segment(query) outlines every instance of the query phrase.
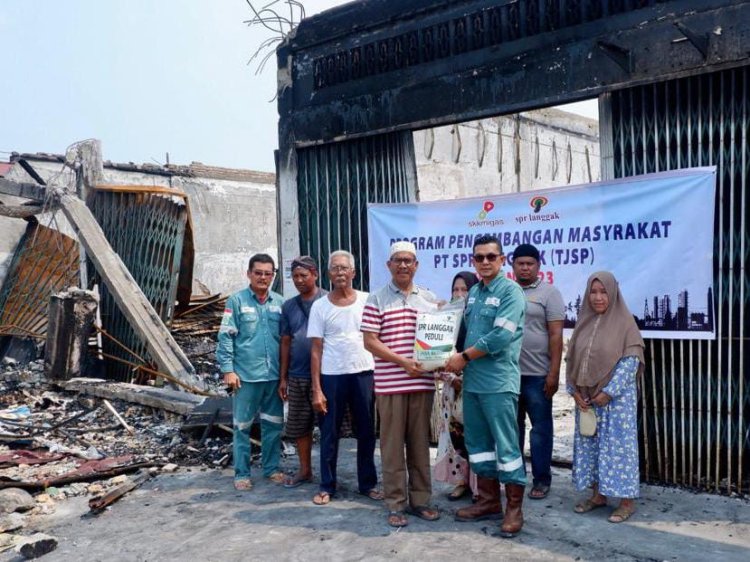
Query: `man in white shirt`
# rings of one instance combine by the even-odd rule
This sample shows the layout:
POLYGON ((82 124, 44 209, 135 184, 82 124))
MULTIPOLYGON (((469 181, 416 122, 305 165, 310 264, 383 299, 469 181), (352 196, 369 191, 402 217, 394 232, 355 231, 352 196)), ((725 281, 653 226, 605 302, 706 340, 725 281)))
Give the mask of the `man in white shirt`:
POLYGON ((375 439, 373 413, 373 357, 365 350, 361 330, 362 315, 368 294, 355 290, 352 285, 356 272, 353 254, 338 249, 330 255, 328 273, 332 286, 331 293, 313 303, 310 313, 307 335, 312 341, 311 357, 312 397, 313 408, 319 413, 321 480, 320 490, 312 500, 317 505, 327 505, 336 492, 336 471, 339 434, 346 407, 348 404, 356 428, 358 487, 360 493, 374 500, 382 500, 382 493, 377 488, 377 475, 374 460, 375 439))

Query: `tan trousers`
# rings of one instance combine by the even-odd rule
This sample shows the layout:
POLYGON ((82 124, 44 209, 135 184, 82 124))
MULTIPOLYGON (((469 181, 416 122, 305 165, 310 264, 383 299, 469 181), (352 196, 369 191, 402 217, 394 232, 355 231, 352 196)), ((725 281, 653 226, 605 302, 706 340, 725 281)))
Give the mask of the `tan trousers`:
POLYGON ((428 505, 431 497, 431 482, 429 442, 432 407, 434 392, 415 392, 411 393, 388 395, 377 395, 376 399, 380 422, 380 443, 383 486, 386 506, 391 511, 404 511, 409 504, 413 507, 428 505))

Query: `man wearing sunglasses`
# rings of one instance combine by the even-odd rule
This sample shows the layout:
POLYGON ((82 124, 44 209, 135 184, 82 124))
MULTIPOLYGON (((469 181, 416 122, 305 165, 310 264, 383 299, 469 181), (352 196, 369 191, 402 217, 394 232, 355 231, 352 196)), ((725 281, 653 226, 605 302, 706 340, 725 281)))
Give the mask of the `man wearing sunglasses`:
POLYGON ((262 452, 262 466, 264 477, 275 483, 283 483, 284 475, 279 471, 281 433, 283 421, 283 405, 277 391, 279 382, 279 355, 281 306, 284 298, 270 290, 275 273, 274 261, 268 254, 256 254, 250 258, 247 274, 250 286, 232 295, 227 301, 219 333, 216 355, 225 383, 233 394, 233 430, 234 485, 236 489, 246 491, 252 488, 250 476, 250 433, 252 422, 256 414, 260 413, 262 452))
POLYGON ((524 465, 518 442, 517 408, 520 389, 520 373, 519 362, 525 313, 525 298, 520 286, 503 275, 501 270, 505 260, 500 242, 496 237, 487 235, 475 239, 473 250, 473 261, 481 282, 472 287, 468 295, 464 319, 466 330, 465 351, 452 355, 446 366, 447 371, 457 373, 463 371, 463 401, 465 439, 471 467, 478 477, 477 483, 479 499, 475 504, 456 512, 457 521, 474 521, 502 518, 499 482, 505 484, 507 504, 499 535, 505 538, 514 537, 523 526, 522 504, 526 480, 524 465))

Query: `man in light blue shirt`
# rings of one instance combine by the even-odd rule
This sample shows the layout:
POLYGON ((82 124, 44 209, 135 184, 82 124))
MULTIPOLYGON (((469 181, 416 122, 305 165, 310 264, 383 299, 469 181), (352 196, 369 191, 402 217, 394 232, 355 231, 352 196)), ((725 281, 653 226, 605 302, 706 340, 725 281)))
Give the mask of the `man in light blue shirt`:
POLYGON ((235 476, 234 485, 237 490, 249 490, 253 487, 250 475, 250 429, 255 416, 260 413, 263 475, 275 483, 282 483, 283 475, 279 470, 281 432, 283 421, 283 405, 277 391, 279 382, 279 353, 280 331, 279 327, 283 297, 269 290, 275 273, 274 260, 268 254, 256 254, 250 259, 247 275, 250 286, 232 295, 227 301, 219 333, 216 355, 225 383, 233 393, 233 449, 235 476))

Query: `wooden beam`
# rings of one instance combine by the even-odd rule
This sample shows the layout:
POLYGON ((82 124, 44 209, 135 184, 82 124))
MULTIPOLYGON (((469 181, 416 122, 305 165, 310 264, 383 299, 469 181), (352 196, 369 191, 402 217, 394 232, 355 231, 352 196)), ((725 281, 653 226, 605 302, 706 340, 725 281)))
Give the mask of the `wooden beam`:
POLYGON ((45 211, 44 207, 36 205, 5 205, 0 202, 0 216, 3 216, 11 218, 19 218, 24 219, 40 214, 45 211))
POLYGON ((42 186, 33 183, 19 182, 5 178, 0 178, 0 193, 13 196, 30 199, 37 201, 42 201, 45 199, 46 189, 42 186))
POLYGON ((68 193, 61 193, 58 197, 63 212, 85 248, 87 255, 105 283, 119 308, 140 339, 146 344, 149 354, 158 366, 159 370, 176 378, 190 387, 202 389, 202 384, 196 376, 194 368, 146 297, 122 260, 113 250, 92 213, 80 199, 68 193))
POLYGON ((189 414, 207 399, 204 397, 166 388, 157 388, 126 383, 115 383, 101 379, 81 378, 74 378, 67 381, 54 381, 67 391, 77 392, 91 396, 113 400, 117 399, 129 402, 180 414, 189 414))
POLYGON ((51 295, 48 308, 48 320, 44 358, 46 377, 61 380, 66 380, 80 375, 84 358, 87 352, 89 336, 92 331, 98 305, 98 298, 93 292, 73 289, 51 295))

